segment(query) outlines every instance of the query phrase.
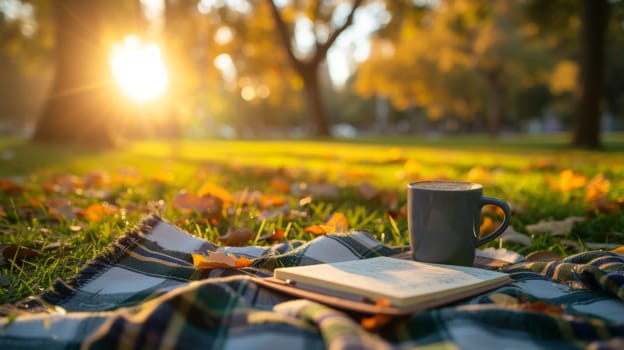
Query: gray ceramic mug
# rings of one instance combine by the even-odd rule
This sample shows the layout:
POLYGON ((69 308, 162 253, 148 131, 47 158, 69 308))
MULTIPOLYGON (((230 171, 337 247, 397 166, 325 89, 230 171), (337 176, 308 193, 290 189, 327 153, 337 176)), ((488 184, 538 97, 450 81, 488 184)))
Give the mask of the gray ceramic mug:
POLYGON ((456 265, 472 266, 475 258, 475 248, 493 240, 502 234, 509 224, 510 215, 510 208, 503 200, 482 196, 483 189, 482 185, 476 183, 453 181, 422 181, 408 184, 408 224, 412 254, 414 260, 426 262, 456 265), (500 207, 505 213, 503 222, 497 227, 495 231, 483 237, 479 237, 479 232, 481 220, 481 208, 488 204, 500 207))

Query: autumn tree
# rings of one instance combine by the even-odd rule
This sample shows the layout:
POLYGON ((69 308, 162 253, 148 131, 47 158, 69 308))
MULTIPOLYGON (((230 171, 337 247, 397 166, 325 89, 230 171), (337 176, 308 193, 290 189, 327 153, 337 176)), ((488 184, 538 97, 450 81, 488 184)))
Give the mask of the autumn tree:
POLYGON ((578 101, 578 106, 572 132, 572 145, 593 148, 601 147, 600 135, 602 112, 601 103, 604 95, 603 88, 605 66, 606 34, 608 19, 608 5, 607 0, 582 0, 580 39, 581 44, 580 59, 580 89, 578 101))
POLYGON ((399 110, 415 105, 424 108, 430 118, 436 120, 449 115, 459 115, 469 125, 474 125, 479 115, 484 114, 486 127, 491 134, 496 134, 500 127, 506 100, 515 86, 531 86, 534 66, 528 63, 539 49, 527 44, 527 28, 523 27, 517 4, 510 2, 491 2, 476 0, 458 0, 454 1, 441 1, 429 8, 427 12, 409 16, 403 15, 396 39, 390 40, 382 35, 375 38, 371 59, 364 64, 358 75, 356 88, 363 95, 375 94, 388 97, 399 110))
POLYGON ((321 86, 319 80, 319 68, 326 58, 328 51, 337 39, 353 22, 356 11, 362 4, 364 0, 353 0, 346 16, 338 25, 334 24, 335 9, 342 3, 330 1, 290 1, 283 9, 279 8, 273 0, 266 0, 271 9, 271 14, 275 23, 275 27, 291 65, 302 80, 308 109, 316 127, 316 134, 320 136, 330 136, 330 121, 321 96, 321 86), (310 24, 313 28, 311 32, 314 38, 313 45, 310 52, 300 52, 295 46, 297 39, 294 34, 296 26, 303 23, 310 24))

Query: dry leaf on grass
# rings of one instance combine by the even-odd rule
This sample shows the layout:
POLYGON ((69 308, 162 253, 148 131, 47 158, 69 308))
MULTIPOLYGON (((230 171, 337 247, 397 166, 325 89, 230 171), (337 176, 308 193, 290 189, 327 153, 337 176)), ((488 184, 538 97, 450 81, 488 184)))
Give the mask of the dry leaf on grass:
POLYGON ((255 232, 254 232, 248 228, 244 227, 237 228, 229 227, 229 228, 226 234, 218 237, 218 240, 226 245, 231 246, 241 246, 245 245, 255 236, 255 232))
POLYGON ((199 254, 192 254, 193 264, 196 269, 202 270, 206 270, 218 268, 231 269, 237 269, 247 267, 251 264, 251 260, 245 257, 237 257, 233 255, 228 255, 222 252, 216 252, 208 251, 207 255, 199 254))
POLYGON ((561 220, 542 220, 535 224, 526 225, 527 230, 534 233, 549 233, 553 236, 562 236, 568 234, 576 223, 585 221, 585 218, 576 216, 572 216, 561 220))
POLYGON ((0 245, 0 252, 2 256, 5 261, 10 261, 19 262, 23 260, 39 256, 42 254, 39 251, 29 248, 12 244, 6 244, 4 245, 0 245))
POLYGON ((318 235, 329 234, 339 232, 346 232, 348 229, 348 222, 346 216, 340 212, 336 212, 329 218, 325 224, 315 225, 309 226, 304 229, 305 232, 310 233, 314 235, 318 235))
POLYGON ((526 246, 532 246, 532 238, 526 234, 516 231, 513 227, 509 226, 503 233, 499 238, 502 242, 507 243, 515 243, 520 244, 526 246))

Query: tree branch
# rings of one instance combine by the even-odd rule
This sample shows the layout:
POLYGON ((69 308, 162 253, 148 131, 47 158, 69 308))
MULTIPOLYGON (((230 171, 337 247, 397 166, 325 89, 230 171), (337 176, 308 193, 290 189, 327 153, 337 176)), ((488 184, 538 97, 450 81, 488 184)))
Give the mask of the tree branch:
POLYGON ((327 52, 339 36, 343 32, 350 26, 352 25, 354 17, 356 11, 362 4, 365 0, 355 0, 351 10, 344 24, 338 28, 333 32, 325 43, 317 45, 315 54, 312 60, 312 62, 320 63, 326 56, 327 52))
POLYGON ((278 33, 287 52, 288 57, 291 62, 296 70, 300 73, 303 71, 304 66, 302 62, 295 56, 293 47, 291 39, 286 22, 285 22, 273 0, 266 0, 271 8, 271 13, 275 23, 278 33))

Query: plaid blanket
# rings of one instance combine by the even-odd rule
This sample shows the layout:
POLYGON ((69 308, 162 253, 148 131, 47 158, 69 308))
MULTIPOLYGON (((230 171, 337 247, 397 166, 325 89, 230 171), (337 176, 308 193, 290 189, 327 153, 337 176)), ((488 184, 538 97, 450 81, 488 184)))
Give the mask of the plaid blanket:
POLYGON ((513 283, 484 294, 446 306, 402 317, 388 318, 344 312, 305 299, 296 299, 257 284, 252 277, 270 276, 276 266, 290 266, 395 255, 404 251, 406 247, 390 247, 380 243, 363 231, 323 236, 309 242, 292 241, 268 247, 219 247, 212 243, 192 236, 158 217, 150 217, 134 231, 127 233, 99 257, 85 266, 75 278, 65 282, 57 281, 51 290, 15 304, 0 306, 0 349, 128 348, 304 349, 416 348, 427 347, 477 349, 493 348, 624 349, 624 256, 608 252, 589 252, 550 262, 520 262, 498 268, 512 275, 513 283), (207 250, 231 253, 251 259, 253 264, 243 269, 196 270, 190 254, 207 250))

